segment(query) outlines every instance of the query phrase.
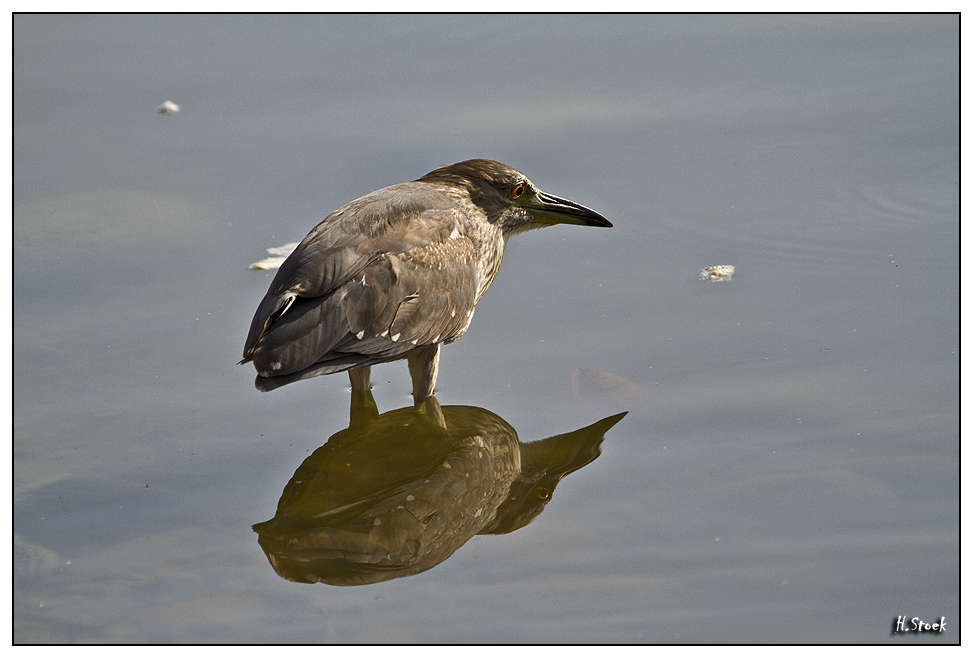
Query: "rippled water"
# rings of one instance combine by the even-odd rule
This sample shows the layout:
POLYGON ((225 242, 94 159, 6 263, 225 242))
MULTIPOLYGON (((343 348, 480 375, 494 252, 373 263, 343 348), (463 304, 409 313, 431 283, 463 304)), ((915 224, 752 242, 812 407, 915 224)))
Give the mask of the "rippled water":
MULTIPOLYGON (((15 17, 14 424, 14 639, 18 642, 641 642, 956 643, 959 636, 958 19, 950 16, 490 16, 305 17, 21 16, 15 17), (415 502, 464 538, 449 558, 421 573, 358 587, 300 584, 278 576, 252 527, 285 512, 309 518, 352 500, 382 505, 393 499, 329 493, 346 480, 324 465, 348 439, 351 397, 345 376, 322 377, 261 395, 253 387, 253 369, 237 365, 252 313, 274 273, 248 270, 272 248, 301 239, 325 214, 362 194, 471 156, 493 158, 521 169, 542 189, 592 207, 615 223, 610 231, 561 226, 516 237, 466 336, 443 350, 437 397, 449 430, 475 416, 516 432, 453 434, 458 451, 479 450, 476 436, 509 457, 528 444, 615 418, 527 525, 496 536, 472 514, 500 508, 521 471, 500 456, 471 508, 401 489, 403 508, 415 502), (897 617, 947 621, 943 633, 894 634, 897 617), (326 485, 278 510, 310 467, 326 485), (731 281, 700 281, 704 267, 734 266, 731 281), (167 98, 181 107, 174 115, 155 112, 167 98), (331 508, 303 506, 324 495, 331 508)), ((402 363, 374 368, 374 414, 412 417, 408 371, 402 363)))

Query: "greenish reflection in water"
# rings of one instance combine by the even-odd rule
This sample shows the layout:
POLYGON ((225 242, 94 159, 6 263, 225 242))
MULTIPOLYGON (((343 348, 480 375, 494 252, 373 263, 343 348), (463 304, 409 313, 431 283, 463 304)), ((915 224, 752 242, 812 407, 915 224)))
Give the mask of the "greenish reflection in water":
POLYGON ((441 406, 435 397, 380 415, 370 391, 352 392, 350 427, 336 433, 302 463, 284 489, 274 519, 254 525, 260 544, 278 575, 290 581, 348 586, 370 584, 421 573, 441 563, 476 534, 505 534, 526 526, 544 510, 560 480, 597 459, 605 433, 628 413, 615 414, 576 431, 522 444, 514 428, 493 412, 474 406, 441 406))

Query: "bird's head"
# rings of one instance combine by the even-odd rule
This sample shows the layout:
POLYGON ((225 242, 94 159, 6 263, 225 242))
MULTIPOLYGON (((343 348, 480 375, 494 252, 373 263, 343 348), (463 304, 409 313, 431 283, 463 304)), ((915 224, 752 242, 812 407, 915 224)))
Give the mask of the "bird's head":
POLYGON ((587 226, 612 227, 611 223, 601 215, 579 204, 541 191, 523 174, 514 168, 491 160, 475 159, 444 166, 423 176, 419 181, 441 183, 463 188, 467 190, 473 203, 482 209, 491 223, 499 224, 505 236, 556 224, 571 224, 587 226))

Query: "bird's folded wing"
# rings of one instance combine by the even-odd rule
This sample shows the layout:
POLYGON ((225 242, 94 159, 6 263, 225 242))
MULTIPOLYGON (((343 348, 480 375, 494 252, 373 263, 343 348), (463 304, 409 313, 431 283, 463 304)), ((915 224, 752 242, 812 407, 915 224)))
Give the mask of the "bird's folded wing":
POLYGON ((455 340, 468 328, 476 299, 476 263, 473 245, 454 211, 425 210, 403 224, 391 225, 377 235, 364 234, 357 243, 348 243, 344 229, 338 233, 337 246, 326 247, 329 227, 319 228, 303 242, 280 270, 252 324, 246 354, 253 359, 261 376, 272 378, 293 375, 299 378, 362 366, 401 357, 416 347, 455 340))

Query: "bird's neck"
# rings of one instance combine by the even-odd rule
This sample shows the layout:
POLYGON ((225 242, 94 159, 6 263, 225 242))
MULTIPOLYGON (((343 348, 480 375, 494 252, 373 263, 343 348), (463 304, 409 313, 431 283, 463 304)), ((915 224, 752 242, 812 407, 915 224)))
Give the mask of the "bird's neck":
POLYGON ((500 267, 505 243, 505 239, 498 220, 491 221, 482 208, 473 202, 468 190, 454 188, 445 191, 450 197, 462 216, 466 235, 472 242, 476 255, 476 278, 477 284, 476 301, 477 303, 492 283, 500 267))
POLYGON ((477 256, 476 270, 477 274, 477 285, 476 302, 480 299, 492 283, 497 274, 501 264, 505 242, 504 236, 497 225, 484 221, 482 222, 471 222, 467 227, 467 234, 473 243, 477 256))
POLYGON ((492 283, 498 272, 500 267, 504 248, 504 237, 500 234, 498 240, 487 244, 486 248, 491 253, 485 258, 481 255, 477 265, 478 283, 478 287, 476 301, 480 299, 492 283))

